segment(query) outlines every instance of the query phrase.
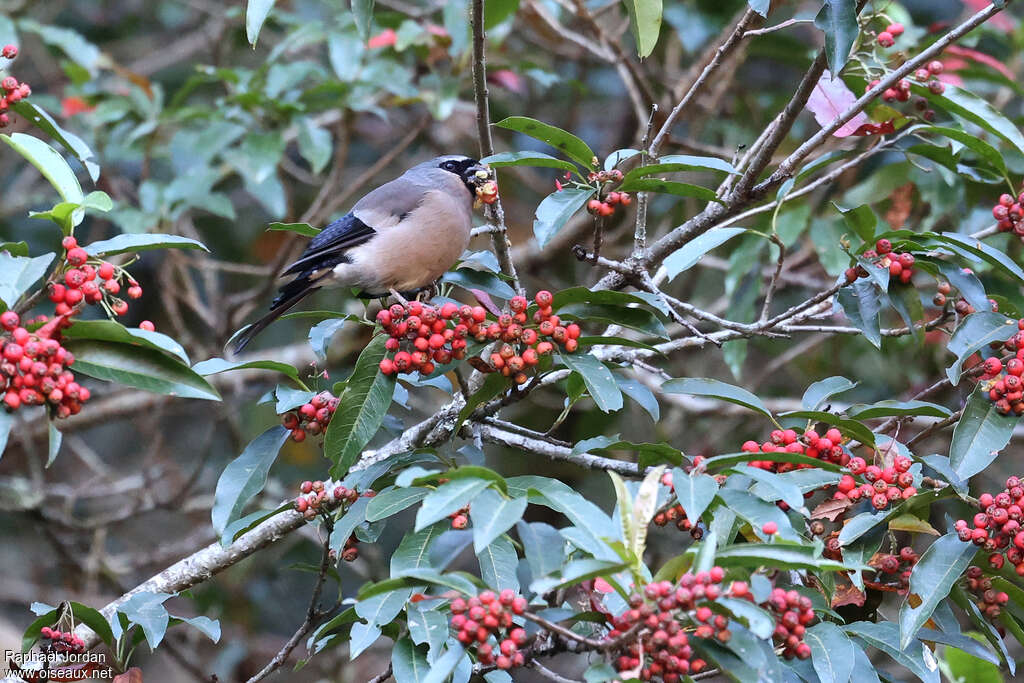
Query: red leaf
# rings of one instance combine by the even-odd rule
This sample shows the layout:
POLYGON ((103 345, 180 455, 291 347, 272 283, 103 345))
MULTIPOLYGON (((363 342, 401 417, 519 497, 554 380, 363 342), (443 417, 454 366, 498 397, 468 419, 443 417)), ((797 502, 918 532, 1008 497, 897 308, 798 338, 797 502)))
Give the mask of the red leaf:
POLYGON ((835 608, 847 605, 863 606, 865 601, 865 594, 852 584, 841 583, 837 585, 831 601, 831 608, 835 608))
POLYGON ((489 295, 484 291, 477 289, 468 289, 475 297, 482 306, 495 316, 501 316, 501 311, 495 304, 489 295))
POLYGON ((499 69, 488 74, 488 81, 494 84, 516 93, 521 94, 526 94, 525 81, 516 73, 507 69, 499 69))
MULTIPOLYGON (((989 19, 987 23, 993 28, 1008 33, 1013 33, 1015 25, 1014 23, 1004 12, 995 15, 989 19)), ((963 0, 964 4, 973 12, 977 12, 987 8, 990 4, 990 0, 963 0)))
POLYGON ((83 98, 76 96, 70 96, 62 99, 61 104, 61 117, 68 118, 80 113, 93 111, 95 107, 88 104, 83 98))
MULTIPOLYGON (((817 121, 822 127, 826 127, 858 99, 840 78, 833 79, 830 72, 826 70, 815 87, 807 101, 807 108, 814 114, 817 121)), ((864 112, 858 112, 853 118, 832 134, 836 137, 846 137, 855 134, 863 126, 871 122, 864 112)))

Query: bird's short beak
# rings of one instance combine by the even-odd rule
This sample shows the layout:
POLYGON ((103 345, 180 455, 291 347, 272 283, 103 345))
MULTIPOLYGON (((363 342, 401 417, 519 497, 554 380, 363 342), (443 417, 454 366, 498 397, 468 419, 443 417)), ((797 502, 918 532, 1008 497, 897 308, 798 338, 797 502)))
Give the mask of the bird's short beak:
POLYGON ((466 171, 475 179, 475 183, 479 184, 493 179, 493 171, 486 165, 477 164, 470 167, 466 171))

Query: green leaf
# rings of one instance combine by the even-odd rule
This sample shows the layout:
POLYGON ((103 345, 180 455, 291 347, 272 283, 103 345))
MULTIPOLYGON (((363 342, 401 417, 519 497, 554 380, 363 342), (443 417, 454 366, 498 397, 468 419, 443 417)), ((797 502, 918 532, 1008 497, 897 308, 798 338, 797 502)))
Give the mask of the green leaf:
POLYGON ((75 371, 94 378, 114 382, 146 391, 168 395, 209 400, 220 400, 220 396, 213 387, 189 367, 157 350, 142 346, 89 339, 68 340, 65 347, 75 355, 75 371))
POLYGON ((824 621, 807 629, 803 639, 811 648, 812 665, 821 683, 847 683, 853 671, 855 651, 854 645, 847 635, 833 623, 824 621))
POLYGON ((993 342, 1005 342, 1017 332, 1017 322, 1001 314, 989 311, 982 311, 967 315, 957 327, 947 345, 948 350, 956 355, 957 359, 947 370, 946 375, 954 385, 958 384, 961 377, 963 364, 974 354, 985 349, 993 342))
POLYGON ((966 272, 958 265, 941 260, 935 260, 935 265, 941 273, 977 311, 987 311, 990 305, 984 286, 973 272, 966 272))
POLYGON ((332 141, 331 134, 326 130, 316 125, 310 117, 299 118, 297 141, 300 154, 309 164, 313 173, 318 175, 325 168, 331 157, 332 151, 332 141))
POLYGON ((835 206, 843 216, 847 226, 851 228, 860 239, 866 243, 870 243, 873 241, 878 219, 874 212, 869 205, 863 205, 850 209, 845 209, 837 205, 835 206))
POLYGON ((705 254, 738 235, 748 231, 744 228, 734 227, 710 230, 700 235, 666 257, 663 264, 670 280, 674 279, 677 275, 695 265, 705 254))
POLYGON ((477 407, 504 393, 509 385, 508 379, 498 372, 494 372, 487 375, 483 385, 474 393, 468 397, 466 404, 460 411, 454 432, 458 432, 461 426, 477 407))
POLYGON ((418 532, 464 507, 470 504, 479 493, 489 486, 490 482, 486 479, 472 478, 454 479, 439 486, 426 497, 417 513, 414 530, 418 532))
POLYGON ((397 641, 392 649, 391 663, 392 667, 392 674, 396 683, 422 683, 430 669, 426 656, 412 641, 409 637, 403 637, 397 641))
POLYGON ((374 6, 375 4, 374 0, 352 0, 351 7, 357 30, 360 36, 364 42, 368 40, 373 17, 374 6))
POLYGON ((923 85, 912 84, 912 92, 924 97, 934 104, 959 117, 967 120, 1010 143, 1020 152, 1024 154, 1024 135, 1017 126, 985 100, 960 87, 947 83, 942 95, 936 95, 923 85))
POLYGON ((994 460, 1002 449, 1009 443, 1018 420, 1015 416, 1000 414, 983 389, 979 387, 971 394, 955 427, 950 447, 950 464, 959 478, 965 480, 986 469, 994 460))
POLYGON ((44 110, 31 101, 24 99, 12 105, 11 109, 33 123, 37 127, 59 143, 84 166, 94 182, 99 178, 100 168, 92 151, 82 139, 73 133, 64 129, 44 110))
POLYGON ((273 222, 267 225, 267 231, 287 231, 296 233, 303 236, 313 237, 319 234, 321 230, 312 226, 307 223, 289 223, 273 222))
POLYGON ((622 393, 610 370, 599 360, 595 356, 588 354, 559 353, 559 357, 569 369, 581 376, 592 399, 601 411, 607 413, 619 410, 623 407, 622 393))
POLYGON ((738 172, 732 164, 724 160, 713 157, 680 155, 668 155, 659 158, 656 163, 637 167, 629 171, 623 178, 623 183, 634 179, 657 174, 688 171, 718 171, 736 175, 738 172))
POLYGON ((48 455, 46 463, 46 468, 50 467, 58 454, 62 443, 62 434, 57 428, 52 420, 48 420, 48 455))
POLYGON ((486 489, 474 498, 470 513, 473 524, 474 551, 478 554, 489 545, 498 537, 517 523, 522 517, 526 509, 528 502, 526 498, 519 498, 507 499, 493 489, 486 489))
POLYGON ((533 231, 539 247, 543 248, 576 212, 582 208, 594 193, 592 188, 566 188, 548 195, 543 199, 536 209, 533 231))
POLYGON ((91 255, 101 257, 130 252, 138 252, 147 250, 168 248, 195 249, 210 252, 207 247, 194 239, 168 234, 122 234, 110 239, 91 243, 83 248, 91 255))
POLYGON ((543 142, 560 150, 585 168, 590 169, 594 167, 593 161, 596 155, 585 142, 571 133, 532 118, 517 116, 512 116, 494 124, 498 127, 519 132, 543 142))
POLYGON ((1007 175, 1007 169, 1001 154, 992 146, 977 136, 955 128, 940 126, 923 126, 916 129, 916 133, 933 133, 956 141, 974 152, 977 156, 1003 175, 1007 175))
POLYGON ((530 590, 539 594, 544 594, 582 582, 599 576, 608 577, 629 567, 626 563, 587 558, 589 559, 572 560, 562 567, 560 575, 549 577, 537 578, 530 586, 530 590))
POLYGON ((762 531, 763 525, 767 522, 775 522, 778 528, 776 536, 781 539, 798 540, 798 535, 794 530, 789 518, 774 502, 767 502, 745 490, 724 488, 719 490, 717 496, 730 510, 749 523, 754 533, 764 540, 766 536, 762 531))
POLYGON ((450 270, 441 277, 442 282, 455 284, 469 291, 476 289, 504 299, 510 299, 515 296, 515 291, 495 273, 485 270, 479 270, 472 268, 460 268, 455 270, 450 270))
POLYGON ((169 624, 170 616, 162 604, 168 599, 174 596, 164 593, 139 592, 117 607, 117 611, 124 615, 130 622, 141 627, 151 649, 155 650, 163 638, 169 624))
POLYGON ((373 522, 387 518, 407 508, 425 498, 430 490, 423 488, 413 488, 389 487, 370 499, 366 512, 366 521, 373 522))
POLYGON ((362 450, 376 434, 386 415, 394 393, 395 376, 380 373, 379 364, 386 354, 384 335, 378 335, 371 340, 359 355, 352 373, 347 380, 345 390, 340 398, 340 404, 325 433, 324 454, 332 462, 331 475, 335 478, 341 478, 356 461, 362 450))
POLYGON ((628 192, 653 192, 685 197, 694 197, 706 201, 713 201, 720 202, 714 190, 697 185, 675 181, 671 181, 654 178, 634 178, 628 182, 624 181, 619 189, 628 192))
POLYGON ((445 615, 438 610, 425 607, 423 603, 418 603, 407 606, 407 620, 410 637, 415 644, 428 644, 430 654, 436 652, 445 641, 448 634, 448 620, 445 615))
POLYGON ((832 396, 848 391, 856 387, 858 383, 841 376, 833 376, 814 383, 805 390, 801 403, 805 410, 816 410, 832 396))
POLYGON ((283 504, 274 510, 258 510, 248 514, 226 525, 221 535, 220 540, 221 545, 225 547, 231 544, 241 536, 255 528, 272 517, 283 512, 294 509, 292 502, 290 501, 283 504))
POLYGON ((734 468, 735 472, 753 479, 758 485, 757 490, 752 492, 764 501, 772 503, 782 500, 791 508, 798 511, 804 507, 803 493, 797 485, 783 478, 778 474, 757 468, 744 465, 745 466, 734 468))
POLYGON ((848 569, 847 565, 820 557, 814 557, 814 548, 784 543, 746 543, 722 547, 716 552, 715 562, 724 567, 750 567, 765 566, 775 569, 817 569, 829 571, 842 571, 848 569))
POLYGON ((751 632, 760 638, 767 639, 771 637, 775 624, 774 618, 763 609, 745 600, 725 597, 720 597, 714 602, 747 625, 751 632))
POLYGON ((71 326, 65 329, 62 333, 66 339, 90 339, 138 345, 144 346, 171 354, 181 359, 185 363, 189 365, 190 361, 184 349, 177 341, 166 335, 154 331, 144 330, 137 328, 128 328, 113 320, 75 320, 71 326))
POLYGON ((879 313, 881 309, 881 300, 876 285, 867 279, 859 279, 850 285, 842 287, 837 294, 837 300, 847 317, 853 325, 862 331, 864 337, 876 348, 881 349, 881 336, 879 322, 879 313))
POLYGON ((517 572, 519 559, 512 541, 505 536, 499 536, 482 548, 476 551, 477 558, 481 571, 481 578, 486 585, 498 590, 509 588, 518 592, 520 587, 517 572))
POLYGON ((685 394, 711 397, 746 407, 774 420, 772 414, 758 397, 745 389, 715 379, 701 378, 678 378, 665 381, 661 387, 662 391, 669 393, 685 394))
POLYGON ((9 309, 14 308, 18 301, 46 272, 55 255, 50 253, 33 258, 18 256, 13 256, 6 252, 0 252, 0 299, 9 309))
POLYGON ((855 0, 825 0, 822 8, 815 18, 815 26, 823 32, 825 37, 825 49, 829 70, 834 77, 838 77, 849 57, 851 49, 857 40, 859 29, 857 21, 857 10, 855 0))
MULTIPOLYGON (((726 454, 719 456, 713 456, 703 461, 702 466, 710 472, 733 466, 739 463, 764 460, 769 456, 760 452, 743 452, 732 454, 726 454)), ((770 454, 771 461, 808 465, 833 472, 841 471, 840 467, 829 462, 797 453, 775 452, 770 454)))
POLYGON ((900 648, 900 630, 897 624, 887 621, 876 623, 861 621, 843 627, 847 634, 857 637, 865 643, 887 654, 896 662, 907 669, 925 683, 939 683, 940 677, 934 655, 919 641, 913 641, 908 648, 900 648))
POLYGON ((275 0, 247 0, 245 22, 247 39, 250 45, 255 47, 261 29, 269 13, 275 4, 275 0))
POLYGON ((83 623, 94 631, 105 644, 112 645, 114 642, 114 638, 110 624, 104 616, 97 610, 93 608, 77 602, 69 602, 72 614, 77 621, 83 623))
POLYGON ((624 0, 630 20, 630 25, 637 48, 638 56, 642 59, 648 57, 652 52, 657 43, 660 33, 663 11, 662 0, 624 0))
POLYGON ((950 533, 937 539, 927 548, 913 568, 910 578, 909 591, 900 608, 899 616, 901 649, 906 649, 929 619, 940 601, 944 600, 978 551, 975 545, 960 540, 957 533, 950 533))
POLYGON ((0 135, 0 138, 36 167, 58 192, 64 201, 77 203, 81 203, 84 198, 84 194, 77 178, 61 154, 46 143, 38 138, 21 133, 13 133, 9 135, 0 135))
POLYGON ((565 541, 556 528, 541 522, 528 523, 520 520, 517 524, 517 530, 519 538, 522 543, 526 560, 533 576, 545 576, 557 571, 563 562, 565 541))
POLYGON ((612 290, 594 290, 581 286, 577 286, 556 292, 553 297, 552 307, 554 311, 560 313, 562 308, 574 304, 584 303, 588 304, 614 306, 624 308, 634 305, 651 306, 650 301, 636 294, 612 290))
POLYGON ((289 431, 280 425, 275 425, 249 443, 240 455, 225 467, 218 480, 211 515, 214 530, 219 534, 232 522, 240 518, 245 505, 265 487, 269 470, 289 435, 289 431))
POLYGON ((286 363, 268 360, 240 361, 228 361, 221 358, 213 358, 194 364, 193 370, 204 377, 229 371, 243 369, 258 369, 274 371, 285 375, 300 385, 303 385, 295 367, 286 363))
POLYGON ((688 474, 680 468, 674 468, 672 472, 672 483, 676 496, 688 519, 695 524, 713 500, 720 487, 714 477, 700 473, 688 474))
POLYGON ((984 660, 957 648, 947 648, 942 655, 949 669, 953 681, 969 681, 973 683, 1004 683, 1004 679, 999 669, 998 665, 984 660))
POLYGON ((521 151, 519 152, 507 152, 491 155, 480 160, 481 164, 486 164, 496 168, 512 166, 520 166, 556 168, 572 172, 578 171, 576 165, 540 152, 530 151, 521 151))
POLYGON ((399 545, 392 555, 390 563, 391 574, 397 576, 406 571, 422 568, 429 567, 429 553, 431 545, 442 534, 444 525, 434 525, 417 532, 407 531, 399 545))
POLYGON ((905 401, 885 400, 870 405, 858 404, 850 407, 847 411, 848 418, 862 420, 893 416, 925 416, 943 418, 949 417, 953 412, 943 406, 928 402, 916 400, 905 401))
POLYGON ((198 630, 209 638, 215 643, 219 642, 221 635, 221 627, 218 620, 214 620, 202 615, 192 617, 171 617, 170 624, 172 626, 178 623, 185 623, 198 630))
POLYGON ((938 234, 929 234, 930 241, 949 247, 955 252, 961 253, 977 260, 981 260, 1010 275, 1020 282, 1024 282, 1024 270, 1005 253, 985 243, 965 235, 947 232, 938 234))
POLYGON ((485 29, 489 31, 511 17, 513 17, 519 8, 520 0, 485 0, 484 6, 485 8, 485 29))
POLYGON ((570 304, 562 307, 559 313, 562 318, 583 322, 597 321, 615 324, 632 329, 664 339, 668 339, 668 333, 663 324, 654 313, 645 308, 624 308, 619 306, 599 304, 584 304, 570 304))

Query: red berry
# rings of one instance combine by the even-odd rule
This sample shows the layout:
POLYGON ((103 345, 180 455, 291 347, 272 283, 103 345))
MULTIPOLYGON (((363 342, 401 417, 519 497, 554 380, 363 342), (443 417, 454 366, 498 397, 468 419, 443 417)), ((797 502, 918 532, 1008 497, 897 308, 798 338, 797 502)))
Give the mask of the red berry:
POLYGON ((886 32, 890 33, 893 37, 897 37, 903 34, 905 28, 903 24, 898 22, 894 22, 887 27, 886 32))
POLYGON ((88 259, 88 253, 83 249, 78 246, 68 250, 66 260, 74 266, 79 266, 85 263, 88 259))
POLYGON ((8 59, 14 59, 18 53, 18 49, 15 45, 11 44, 6 44, 2 49, 2 56, 8 59))
POLYGON ((7 311, 0 315, 0 324, 6 331, 12 331, 17 328, 20 322, 20 317, 15 311, 7 311))
POLYGON ((773 535, 778 532, 778 527, 776 523, 771 521, 765 523, 762 527, 762 532, 767 535, 773 535))
POLYGON ((144 330, 151 331, 155 331, 155 325, 151 321, 145 320, 139 323, 139 328, 144 330))
POLYGON ((877 43, 881 46, 887 48, 893 46, 895 41, 893 34, 887 31, 882 31, 877 37, 877 43))

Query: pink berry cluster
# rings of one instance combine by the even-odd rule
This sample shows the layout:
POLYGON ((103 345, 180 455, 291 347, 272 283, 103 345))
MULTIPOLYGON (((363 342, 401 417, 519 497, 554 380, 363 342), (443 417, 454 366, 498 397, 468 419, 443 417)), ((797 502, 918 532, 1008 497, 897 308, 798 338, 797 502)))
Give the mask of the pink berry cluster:
POLYGON ((592 199, 587 202, 587 211, 593 215, 603 217, 611 216, 615 211, 617 205, 626 206, 630 205, 632 200, 630 195, 625 192, 620 192, 612 191, 605 194, 603 199, 592 199))
MULTIPOLYGON (((50 286, 50 300, 56 304, 55 311, 57 315, 67 315, 73 312, 83 301, 88 304, 99 304, 119 317, 129 311, 127 302, 118 297, 122 289, 122 279, 127 283, 126 295, 133 300, 141 297, 143 292, 139 285, 125 270, 110 263, 96 259, 91 259, 85 249, 78 246, 76 239, 72 236, 63 238, 62 245, 66 251, 63 269, 63 283, 53 282, 50 286)), ((152 329, 152 322, 139 326, 145 329, 152 329)))
POLYGON ((993 402, 999 414, 1021 416, 1024 412, 1024 319, 1019 319, 1018 324, 1018 333, 1000 347, 1015 354, 1004 363, 1001 359, 994 356, 987 358, 983 363, 984 373, 980 379, 983 389, 987 389, 988 398, 993 402))
POLYGON ((60 329, 68 324, 65 316, 59 316, 47 322, 44 318, 41 326, 31 332, 21 325, 20 317, 13 311, 7 311, 0 315, 0 390, 3 395, 3 406, 9 413, 28 405, 47 405, 53 417, 64 418, 76 414, 90 397, 89 389, 78 384, 73 373, 68 369, 74 362, 74 356, 60 344, 60 329))
POLYGON ((777 645, 782 647, 782 656, 787 659, 806 659, 810 657, 810 647, 803 640, 806 628, 816 617, 811 600, 795 591, 776 587, 772 591, 768 600, 761 605, 772 613, 776 621, 773 638, 777 645))
MULTIPOLYGON (((306 480, 300 486, 300 494, 294 501, 294 506, 296 510, 304 515, 306 519, 311 520, 320 512, 339 505, 349 505, 355 502, 360 496, 358 491, 338 485, 329 490, 324 482, 319 480, 313 481, 306 480)), ((371 497, 375 495, 371 490, 363 493, 363 497, 371 497)))
MULTIPOLYGON (((793 429, 773 430, 768 441, 761 443, 751 440, 745 441, 741 448, 743 452, 769 454, 779 452, 799 454, 840 465, 846 465, 849 461, 850 456, 842 446, 844 439, 840 431, 833 427, 827 430, 823 436, 814 430, 808 430, 801 435, 793 429)), ((809 464, 798 464, 774 461, 770 458, 748 462, 750 466, 778 473, 814 467, 809 464)))
POLYGON ((838 484, 834 499, 839 500, 848 499, 856 502, 862 498, 869 500, 876 510, 883 510, 889 507, 893 502, 909 499, 917 493, 914 483, 914 476, 909 470, 913 463, 910 458, 903 456, 896 456, 892 465, 884 468, 867 464, 863 458, 852 457, 847 464, 850 474, 843 475, 838 484))
POLYGON ((879 32, 876 38, 878 45, 884 48, 891 48, 895 43, 895 39, 902 35, 906 29, 902 23, 894 22, 888 25, 884 31, 879 32))
POLYGON ((494 665, 503 671, 524 665, 525 658, 521 650, 529 641, 526 631, 515 624, 514 617, 524 614, 528 603, 526 599, 510 589, 506 589, 497 594, 488 590, 468 599, 458 598, 452 600, 450 607, 452 615, 450 622, 460 643, 467 646, 476 645, 477 660, 484 665, 494 665))
POLYGON ((997 591, 992 588, 992 580, 984 575, 982 569, 976 566, 972 566, 967 569, 965 576, 964 588, 974 596, 976 605, 988 621, 995 621, 1001 613, 1003 607, 1009 600, 1008 594, 1002 591, 997 591))
POLYGON ((41 642, 41 646, 44 651, 54 651, 60 653, 80 653, 85 651, 85 643, 83 639, 71 632, 63 632, 59 630, 48 627, 44 627, 40 630, 41 642))
POLYGON ((1006 488, 994 496, 989 493, 984 493, 978 497, 978 506, 981 511, 974 515, 971 521, 961 519, 956 521, 955 528, 961 541, 971 542, 989 552, 988 560, 991 567, 998 570, 1003 568, 1005 561, 1014 566, 1018 575, 1024 576, 1024 531, 1020 522, 1024 516, 1024 486, 1020 477, 1012 476, 1006 480, 1006 488))
MULTIPOLYGON (((891 277, 896 278, 899 282, 906 284, 910 282, 914 273, 915 256, 908 252, 894 252, 890 240, 883 238, 876 241, 875 249, 865 251, 862 256, 874 263, 875 267, 888 269, 891 277)), ((846 283, 851 283, 860 278, 865 278, 870 276, 863 266, 858 265, 848 268, 845 272, 846 283)))
MULTIPOLYGON (((14 76, 9 75, 0 80, 0 86, 3 90, 3 94, 0 98, 0 128, 10 125, 10 115, 7 113, 11 105, 31 95, 31 88, 27 83, 18 81, 14 76)), ((8 60, 12 60, 17 57, 18 49, 14 44, 6 44, 0 51, 0 56, 8 60)))
POLYGON ((317 436, 325 431, 341 400, 329 392, 325 391, 319 393, 296 410, 287 412, 282 415, 282 425, 291 431, 290 438, 298 443, 304 441, 307 435, 317 436))
POLYGON ((997 222, 997 226, 1000 232, 1012 232, 1024 242, 1024 191, 1016 197, 1010 194, 1005 193, 1000 196, 998 201, 992 210, 993 216, 997 222))

